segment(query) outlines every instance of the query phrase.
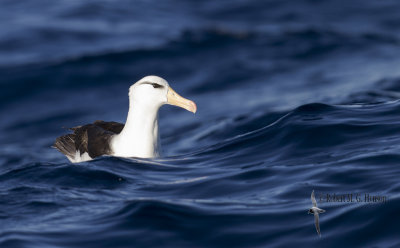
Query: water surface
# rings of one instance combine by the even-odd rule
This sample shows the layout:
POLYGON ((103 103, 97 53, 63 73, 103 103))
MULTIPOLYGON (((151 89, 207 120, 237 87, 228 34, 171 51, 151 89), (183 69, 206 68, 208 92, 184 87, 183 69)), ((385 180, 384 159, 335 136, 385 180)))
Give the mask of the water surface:
POLYGON ((218 2, 138 1, 60 1, 56 4, 51 1, 42 0, 33 2, 3 1, 0 13, 0 163, 0 247, 337 247, 398 247, 400 192, 399 176, 400 128, 400 22, 398 1, 352 1, 347 3, 334 1, 222 1, 218 2), (127 91, 130 85, 142 77, 151 74, 164 77, 177 92, 197 103, 197 115, 171 106, 164 106, 160 112, 160 127, 163 156, 157 159, 134 159, 102 157, 89 162, 73 164, 51 147, 55 138, 67 132, 64 128, 100 120, 124 122, 128 108, 127 91), (327 211, 320 216, 322 238, 317 236, 312 215, 308 214, 311 190, 315 190, 319 207, 327 211), (359 194, 363 202, 325 202, 325 194, 359 194), (365 203, 366 194, 388 197, 386 203, 365 203))

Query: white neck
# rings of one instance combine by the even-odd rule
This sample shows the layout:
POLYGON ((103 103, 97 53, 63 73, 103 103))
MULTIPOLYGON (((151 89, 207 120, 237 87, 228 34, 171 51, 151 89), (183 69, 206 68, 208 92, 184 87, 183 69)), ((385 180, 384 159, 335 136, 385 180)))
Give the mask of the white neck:
POLYGON ((128 157, 137 157, 146 158, 158 156, 158 139, 159 141, 158 132, 158 111, 161 106, 142 106, 138 103, 132 104, 130 102, 130 107, 125 125, 123 129, 119 135, 114 136, 111 142, 111 148, 115 156, 128 157))

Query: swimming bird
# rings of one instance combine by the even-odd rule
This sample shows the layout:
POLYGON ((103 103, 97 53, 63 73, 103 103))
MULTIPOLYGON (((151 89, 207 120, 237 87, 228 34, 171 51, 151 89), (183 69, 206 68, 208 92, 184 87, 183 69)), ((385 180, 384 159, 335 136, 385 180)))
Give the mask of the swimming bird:
POLYGON ((56 140, 53 147, 57 149, 67 157, 72 162, 78 162, 87 161, 99 156, 108 155, 122 157, 134 157, 145 158, 158 157, 160 148, 159 143, 158 116, 158 110, 162 105, 167 104, 178 106, 194 113, 197 111, 197 105, 192 101, 184 98, 179 95, 171 88, 166 80, 157 76, 147 76, 134 83, 129 89, 129 110, 125 124, 115 122, 95 121, 94 123, 70 128, 73 132, 59 137, 56 140))
POLYGON ((313 190, 311 195, 311 199, 313 206, 309 209, 308 214, 314 214, 315 221, 315 225, 318 235, 321 236, 319 224, 319 213, 323 213, 326 211, 317 207, 317 204, 314 193, 314 190, 313 190))

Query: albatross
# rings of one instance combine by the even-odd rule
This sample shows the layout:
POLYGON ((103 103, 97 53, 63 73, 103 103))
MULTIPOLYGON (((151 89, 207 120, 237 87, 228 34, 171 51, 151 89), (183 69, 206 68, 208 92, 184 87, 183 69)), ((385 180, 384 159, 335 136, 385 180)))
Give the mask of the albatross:
POLYGON ((55 142, 54 147, 66 156, 72 163, 87 161, 99 156, 106 155, 126 157, 150 158, 159 156, 159 148, 158 112, 161 105, 168 104, 177 106, 194 113, 197 111, 196 105, 193 101, 183 98, 173 90, 165 79, 157 76, 147 76, 134 83, 129 89, 129 110, 125 124, 116 122, 96 121, 94 123, 70 128, 74 132, 58 137, 55 142))

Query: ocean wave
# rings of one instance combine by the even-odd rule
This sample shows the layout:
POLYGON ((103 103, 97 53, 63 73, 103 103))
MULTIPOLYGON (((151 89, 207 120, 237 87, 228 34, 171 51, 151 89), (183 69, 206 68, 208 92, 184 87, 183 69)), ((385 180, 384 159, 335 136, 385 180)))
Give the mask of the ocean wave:
POLYGON ((63 187, 75 187, 100 188, 104 187, 111 188, 117 187, 125 183, 124 176, 107 171, 102 170, 98 168, 94 169, 89 166, 81 167, 83 166, 70 166, 69 164, 59 165, 36 163, 30 165, 26 165, 21 168, 12 169, 2 174, 0 178, 3 182, 8 184, 14 182, 30 185, 42 185, 51 184, 63 187))
MULTIPOLYGON (((316 160, 318 156, 326 159, 341 152, 346 155, 344 147, 351 147, 356 146, 361 148, 368 145, 374 139, 391 142, 396 138, 393 134, 400 131, 397 125, 398 119, 392 114, 400 110, 398 101, 391 103, 363 105, 356 106, 350 105, 331 105, 316 103, 303 105, 281 116, 278 120, 272 123, 270 119, 265 126, 259 129, 240 134, 232 138, 228 138, 224 141, 209 147, 198 154, 219 154, 219 159, 222 154, 228 154, 229 159, 244 157, 248 154, 254 154, 253 158, 268 156, 279 161, 286 161, 286 159, 296 160, 300 157, 308 157, 307 160, 316 160)), ((222 138, 218 134, 219 129, 198 138, 212 142, 214 137, 222 138)), ((270 114, 256 120, 257 121, 266 121, 270 114)), ((261 124, 245 123, 250 126, 256 126, 261 124)), ((224 133, 227 127, 223 127, 220 131, 224 133)))
MULTIPOLYGON (((360 205, 320 204, 327 212, 321 216, 321 229, 331 248, 341 244, 335 237, 344 236, 354 245, 365 232, 374 232, 374 226, 382 224, 382 218, 391 218, 399 203, 397 194, 400 184, 387 185, 387 181, 394 182, 397 178, 396 160, 399 140, 395 135, 398 131, 396 114, 399 110, 398 101, 380 104, 356 105, 334 105, 319 103, 306 104, 287 112, 268 113, 249 117, 238 117, 232 122, 236 129, 225 141, 177 156, 154 159, 138 159, 102 157, 89 162, 73 165, 61 162, 25 164, 2 172, 0 178, 4 192, 10 193, 7 197, 1 196, 5 220, 14 219, 13 213, 23 213, 24 218, 47 222, 42 232, 35 232, 33 226, 22 227, 17 224, 10 231, 1 233, 0 240, 2 245, 28 245, 28 237, 39 245, 77 246, 95 244, 110 244, 111 240, 120 240, 122 247, 133 238, 138 246, 157 246, 161 243, 179 239, 176 245, 189 246, 193 244, 223 246, 239 244, 250 246, 264 246, 274 240, 272 247, 286 245, 290 236, 306 237, 295 242, 302 245, 318 242, 307 234, 313 231, 313 218, 306 213, 309 203, 309 192, 317 187, 319 192, 328 192, 335 186, 338 193, 353 190, 362 194, 369 191, 388 195, 391 204, 383 205, 386 210, 380 211, 382 205, 364 204, 360 205), (236 135, 235 133, 257 126, 261 127, 236 135), (60 215, 70 216, 68 220, 59 221, 60 215), (35 213, 42 213, 48 219, 43 219, 35 213), (70 215, 80 208, 81 214, 70 215), (349 220, 356 221, 357 225, 350 225, 349 220), (154 238, 146 236, 150 230, 154 238), (367 220, 363 216, 375 216, 367 220)), ((395 244, 394 236, 382 232, 378 235, 386 238, 387 242, 395 244)), ((200 138, 206 140, 219 133, 217 131, 200 138)), ((379 242, 372 236, 365 241, 370 244, 379 242)), ((225 129, 221 129, 220 138, 228 134, 225 129)))
POLYGON ((117 52, 103 52, 89 56, 85 55, 74 59, 68 59, 55 63, 40 62, 36 65, 13 66, 0 69, 2 90, 0 97, 3 104, 8 104, 38 93, 44 89, 48 91, 58 91, 71 89, 84 90, 94 87, 104 87, 130 82, 135 78, 153 74, 168 76, 178 74, 184 79, 188 74, 198 74, 190 64, 193 62, 197 64, 203 73, 192 85, 190 90, 194 93, 214 92, 238 86, 244 82, 254 81, 267 75, 271 75, 292 69, 293 63, 285 62, 285 59, 299 59, 303 61, 321 56, 328 56, 331 52, 335 52, 335 56, 341 56, 337 53, 344 54, 349 51, 355 51, 385 45, 395 45, 399 42, 380 34, 362 35, 357 34, 351 35, 329 30, 308 29, 297 31, 284 31, 276 35, 258 32, 239 32, 221 29, 207 29, 203 30, 189 30, 182 33, 180 39, 169 42, 162 46, 151 48, 142 48, 117 52), (242 51, 228 58, 218 55, 228 50, 242 51), (213 60, 219 56, 218 68, 208 68, 206 64, 213 60), (269 65, 264 61, 268 58, 276 61, 276 65, 269 65), (232 68, 242 68, 239 70, 232 70, 232 68), (371 36, 378 37, 371 40, 371 36), (248 54, 244 58, 243 53, 248 54), (191 54, 188 58, 185 54, 191 54), (264 64, 264 68, 259 67, 264 64), (262 57, 263 61, 258 60, 262 57))

